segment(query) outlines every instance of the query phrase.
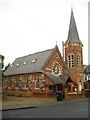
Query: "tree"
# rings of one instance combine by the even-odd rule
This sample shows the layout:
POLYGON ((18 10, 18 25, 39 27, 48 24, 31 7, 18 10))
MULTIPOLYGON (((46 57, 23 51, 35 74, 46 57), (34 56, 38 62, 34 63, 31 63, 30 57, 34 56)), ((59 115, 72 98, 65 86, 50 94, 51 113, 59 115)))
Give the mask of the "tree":
POLYGON ((7 70, 10 65, 10 63, 9 63, 5 66, 4 71, 5 72, 7 70))
POLYGON ((4 66, 4 56, 0 55, 0 98, 2 94, 1 90, 2 92, 1 88, 2 90, 2 84, 3 74, 3 70, 2 70, 4 66))

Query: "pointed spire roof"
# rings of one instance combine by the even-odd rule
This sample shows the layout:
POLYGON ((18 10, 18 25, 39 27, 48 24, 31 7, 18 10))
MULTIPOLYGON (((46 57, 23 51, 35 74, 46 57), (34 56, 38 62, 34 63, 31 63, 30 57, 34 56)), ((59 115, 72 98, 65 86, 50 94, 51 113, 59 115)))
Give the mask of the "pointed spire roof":
POLYGON ((71 15, 69 29, 67 41, 70 40, 74 42, 78 40, 80 40, 79 37, 76 25, 74 16, 73 11, 73 9, 71 9, 71 15))

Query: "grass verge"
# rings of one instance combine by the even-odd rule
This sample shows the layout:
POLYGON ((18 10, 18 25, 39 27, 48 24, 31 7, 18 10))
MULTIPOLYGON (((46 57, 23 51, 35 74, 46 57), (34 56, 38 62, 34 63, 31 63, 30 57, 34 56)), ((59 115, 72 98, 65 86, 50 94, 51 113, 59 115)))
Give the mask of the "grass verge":
POLYGON ((56 102, 56 98, 36 98, 26 97, 22 97, 8 96, 4 96, 6 97, 2 98, 2 105, 5 106, 17 105, 21 105, 32 104, 40 104, 45 103, 56 102))

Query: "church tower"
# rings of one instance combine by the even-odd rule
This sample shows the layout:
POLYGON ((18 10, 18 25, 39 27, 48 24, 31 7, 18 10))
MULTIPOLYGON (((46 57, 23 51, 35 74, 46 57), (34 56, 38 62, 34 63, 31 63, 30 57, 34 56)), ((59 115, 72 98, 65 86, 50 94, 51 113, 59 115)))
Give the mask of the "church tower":
POLYGON ((81 41, 80 40, 78 33, 76 24, 73 12, 73 10, 71 10, 71 15, 69 27, 68 36, 66 41, 64 45, 65 53, 65 58, 67 73, 71 76, 72 80, 75 80, 78 85, 78 93, 81 93, 82 89, 84 89, 84 84, 83 86, 84 81, 83 66, 83 55, 82 51, 83 45, 81 41))

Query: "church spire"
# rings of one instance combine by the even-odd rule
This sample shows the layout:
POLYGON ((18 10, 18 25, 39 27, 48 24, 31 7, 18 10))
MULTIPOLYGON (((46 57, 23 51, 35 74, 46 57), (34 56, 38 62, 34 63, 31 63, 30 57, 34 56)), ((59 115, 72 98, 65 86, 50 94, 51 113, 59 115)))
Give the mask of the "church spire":
POLYGON ((78 40, 80 40, 79 37, 76 25, 73 12, 73 8, 71 8, 71 15, 69 29, 68 36, 67 40, 70 40, 74 42, 78 40))

